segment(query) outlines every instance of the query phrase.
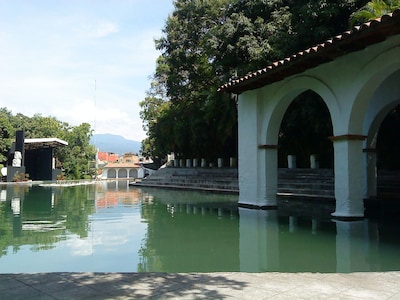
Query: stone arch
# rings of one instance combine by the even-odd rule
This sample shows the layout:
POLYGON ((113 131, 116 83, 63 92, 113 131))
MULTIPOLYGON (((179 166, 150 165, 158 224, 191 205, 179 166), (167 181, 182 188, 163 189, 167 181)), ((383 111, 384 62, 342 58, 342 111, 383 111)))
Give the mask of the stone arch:
POLYGON ((135 168, 129 170, 129 178, 138 178, 138 173, 137 169, 133 169, 135 168))
POLYGON ((333 115, 337 115, 339 112, 339 102, 331 89, 328 85, 318 78, 304 75, 288 79, 277 91, 271 98, 275 99, 275 104, 274 109, 270 110, 270 114, 265 117, 263 121, 262 131, 265 144, 269 144, 276 145, 278 140, 278 135, 281 123, 285 113, 289 106, 296 97, 307 90, 311 90, 320 96, 326 105, 331 116, 333 129, 335 130, 333 115))
POLYGON ((107 177, 108 178, 114 178, 118 177, 116 175, 116 170, 112 168, 110 168, 109 170, 108 168, 107 177))
POLYGON ((381 124, 384 119, 390 111, 400 104, 400 69, 399 69, 388 76, 379 86, 374 93, 369 104, 365 115, 364 124, 364 132, 367 132, 367 144, 366 148, 375 148, 376 144, 376 138, 381 124))
POLYGON ((370 60, 358 73, 357 77, 360 78, 361 86, 354 100, 351 111, 348 128, 348 133, 353 133, 357 134, 361 133, 368 134, 368 130, 365 125, 369 122, 365 120, 368 115, 368 109, 373 98, 376 93, 380 88, 386 79, 390 77, 390 75, 395 73, 400 70, 400 47, 393 47, 370 60))
POLYGON ((380 126, 377 138, 376 150, 377 156, 377 168, 379 172, 378 174, 382 174, 381 172, 387 171, 399 173, 400 167, 400 159, 399 155, 400 151, 400 106, 399 101, 394 109, 391 110, 385 117, 380 126))
POLYGON ((126 178, 128 177, 128 173, 126 169, 124 168, 120 169, 118 171, 118 178, 126 178))
MULTIPOLYGON (((333 166, 333 145, 329 138, 333 133, 332 120, 328 108, 320 95, 311 90, 306 90, 295 98, 288 107, 282 119, 280 127, 278 143, 279 144, 278 159, 278 166, 285 168, 288 164, 287 159, 288 155, 295 155, 296 159, 296 168, 311 168, 310 156, 318 157, 318 164, 323 168, 331 169, 333 166)), ((314 169, 317 166, 313 164, 314 169)))

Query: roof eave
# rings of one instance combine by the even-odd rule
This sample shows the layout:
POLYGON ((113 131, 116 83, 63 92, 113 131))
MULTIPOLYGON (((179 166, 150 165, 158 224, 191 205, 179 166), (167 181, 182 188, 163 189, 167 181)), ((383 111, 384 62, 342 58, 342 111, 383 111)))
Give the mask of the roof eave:
POLYGON ((275 62, 267 67, 248 74, 240 78, 231 80, 220 87, 218 91, 222 91, 230 93, 239 94, 245 91, 256 89, 261 87, 284 79, 333 60, 339 57, 349 53, 361 50, 369 46, 383 41, 390 36, 400 34, 400 8, 391 14, 361 25, 354 27, 352 31, 347 31, 313 47, 307 49, 282 60, 275 62))

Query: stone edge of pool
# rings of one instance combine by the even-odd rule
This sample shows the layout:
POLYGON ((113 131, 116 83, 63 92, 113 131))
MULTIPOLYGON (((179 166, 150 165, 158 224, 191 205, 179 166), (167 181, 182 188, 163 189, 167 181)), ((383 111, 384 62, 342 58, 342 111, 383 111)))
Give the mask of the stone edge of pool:
POLYGON ((165 299, 169 298, 180 299, 222 299, 226 298, 247 299, 309 299, 314 298, 329 299, 400 299, 400 272, 396 271, 386 272, 323 273, 278 273, 272 272, 262 273, 227 272, 205 273, 103 273, 91 272, 79 273, 73 272, 0 274, 0 296, 9 299, 130 299, 142 298, 165 299))

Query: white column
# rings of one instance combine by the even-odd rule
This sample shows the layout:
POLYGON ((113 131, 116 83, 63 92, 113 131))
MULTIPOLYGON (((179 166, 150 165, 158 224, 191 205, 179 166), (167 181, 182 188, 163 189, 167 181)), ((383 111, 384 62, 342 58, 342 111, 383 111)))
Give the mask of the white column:
POLYGON ((288 155, 287 158, 288 164, 288 168, 291 169, 295 169, 296 167, 296 156, 294 155, 288 155))
POLYGON ((231 168, 235 168, 236 166, 236 159, 234 157, 230 157, 230 166, 231 168))
POLYGON ((262 121, 263 115, 258 113, 260 109, 257 99, 257 94, 253 91, 249 91, 239 95, 238 106, 238 119, 239 155, 238 160, 239 182, 239 205, 246 207, 252 207, 256 208, 265 207, 276 207, 277 177, 277 145, 261 145, 260 141, 262 140, 261 133, 262 121))
POLYGON ((331 215, 338 218, 362 218, 364 215, 364 206, 363 202, 364 190, 363 155, 362 151, 364 136, 356 135, 345 135, 333 137, 331 139, 334 143, 335 165, 334 169, 335 173, 335 187, 336 209, 337 210, 331 215))
POLYGON ((278 149, 278 145, 259 145, 259 153, 260 157, 259 162, 260 164, 258 170, 258 194, 257 198, 259 203, 263 206, 272 207, 277 207, 277 201, 276 194, 277 196, 278 176, 277 155, 278 149))
POLYGON ((257 192, 258 188, 257 181, 257 170, 259 167, 259 163, 257 159, 258 136, 257 135, 258 130, 257 117, 257 107, 256 94, 252 91, 248 91, 239 95, 238 100, 238 169, 239 197, 239 204, 250 205, 258 205, 257 200, 257 192))
POLYGON ((217 162, 218 168, 222 168, 223 166, 223 159, 222 158, 218 158, 217 162))
POLYGON ((310 168, 313 169, 318 169, 319 167, 318 155, 314 154, 311 154, 310 157, 310 168))
POLYGON ((193 167, 196 167, 194 168, 198 167, 198 160, 199 159, 195 158, 193 160, 193 167))
POLYGON ((202 158, 201 161, 201 167, 203 168, 207 167, 207 162, 205 158, 202 158))
POLYGON ((191 166, 191 161, 192 163, 191 159, 186 159, 186 167, 190 168, 191 166))

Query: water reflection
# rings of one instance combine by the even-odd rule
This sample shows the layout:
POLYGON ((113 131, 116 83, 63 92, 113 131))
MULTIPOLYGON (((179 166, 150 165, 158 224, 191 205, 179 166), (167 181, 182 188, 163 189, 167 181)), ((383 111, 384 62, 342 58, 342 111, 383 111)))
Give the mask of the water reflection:
POLYGON ((278 215, 279 211, 258 211, 240 208, 239 212, 240 218, 240 270, 250 272, 278 271, 283 272, 336 272, 343 273, 359 271, 377 271, 400 270, 400 260, 398 254, 400 249, 399 240, 389 241, 382 237, 381 232, 389 233, 375 221, 369 220, 355 221, 351 222, 294 216, 286 216, 278 215))
POLYGON ((164 272, 200 272, 225 271, 235 271, 239 270, 238 219, 236 204, 236 196, 215 195, 204 193, 146 189, 147 193, 152 196, 152 205, 142 205, 142 217, 148 222, 147 235, 140 250, 141 261, 138 267, 138 271, 164 272))
POLYGON ((264 272, 270 271, 291 272, 343 272, 400 270, 400 256, 399 225, 396 219, 385 218, 348 222, 330 220, 330 212, 334 207, 334 203, 279 200, 279 209, 263 211, 237 207, 237 196, 205 193, 154 189, 138 189, 130 187, 126 181, 113 181, 84 186, 70 187, 2 186, 0 193, 0 272, 52 272, 59 271, 148 272, 202 272, 225 271, 264 272))

